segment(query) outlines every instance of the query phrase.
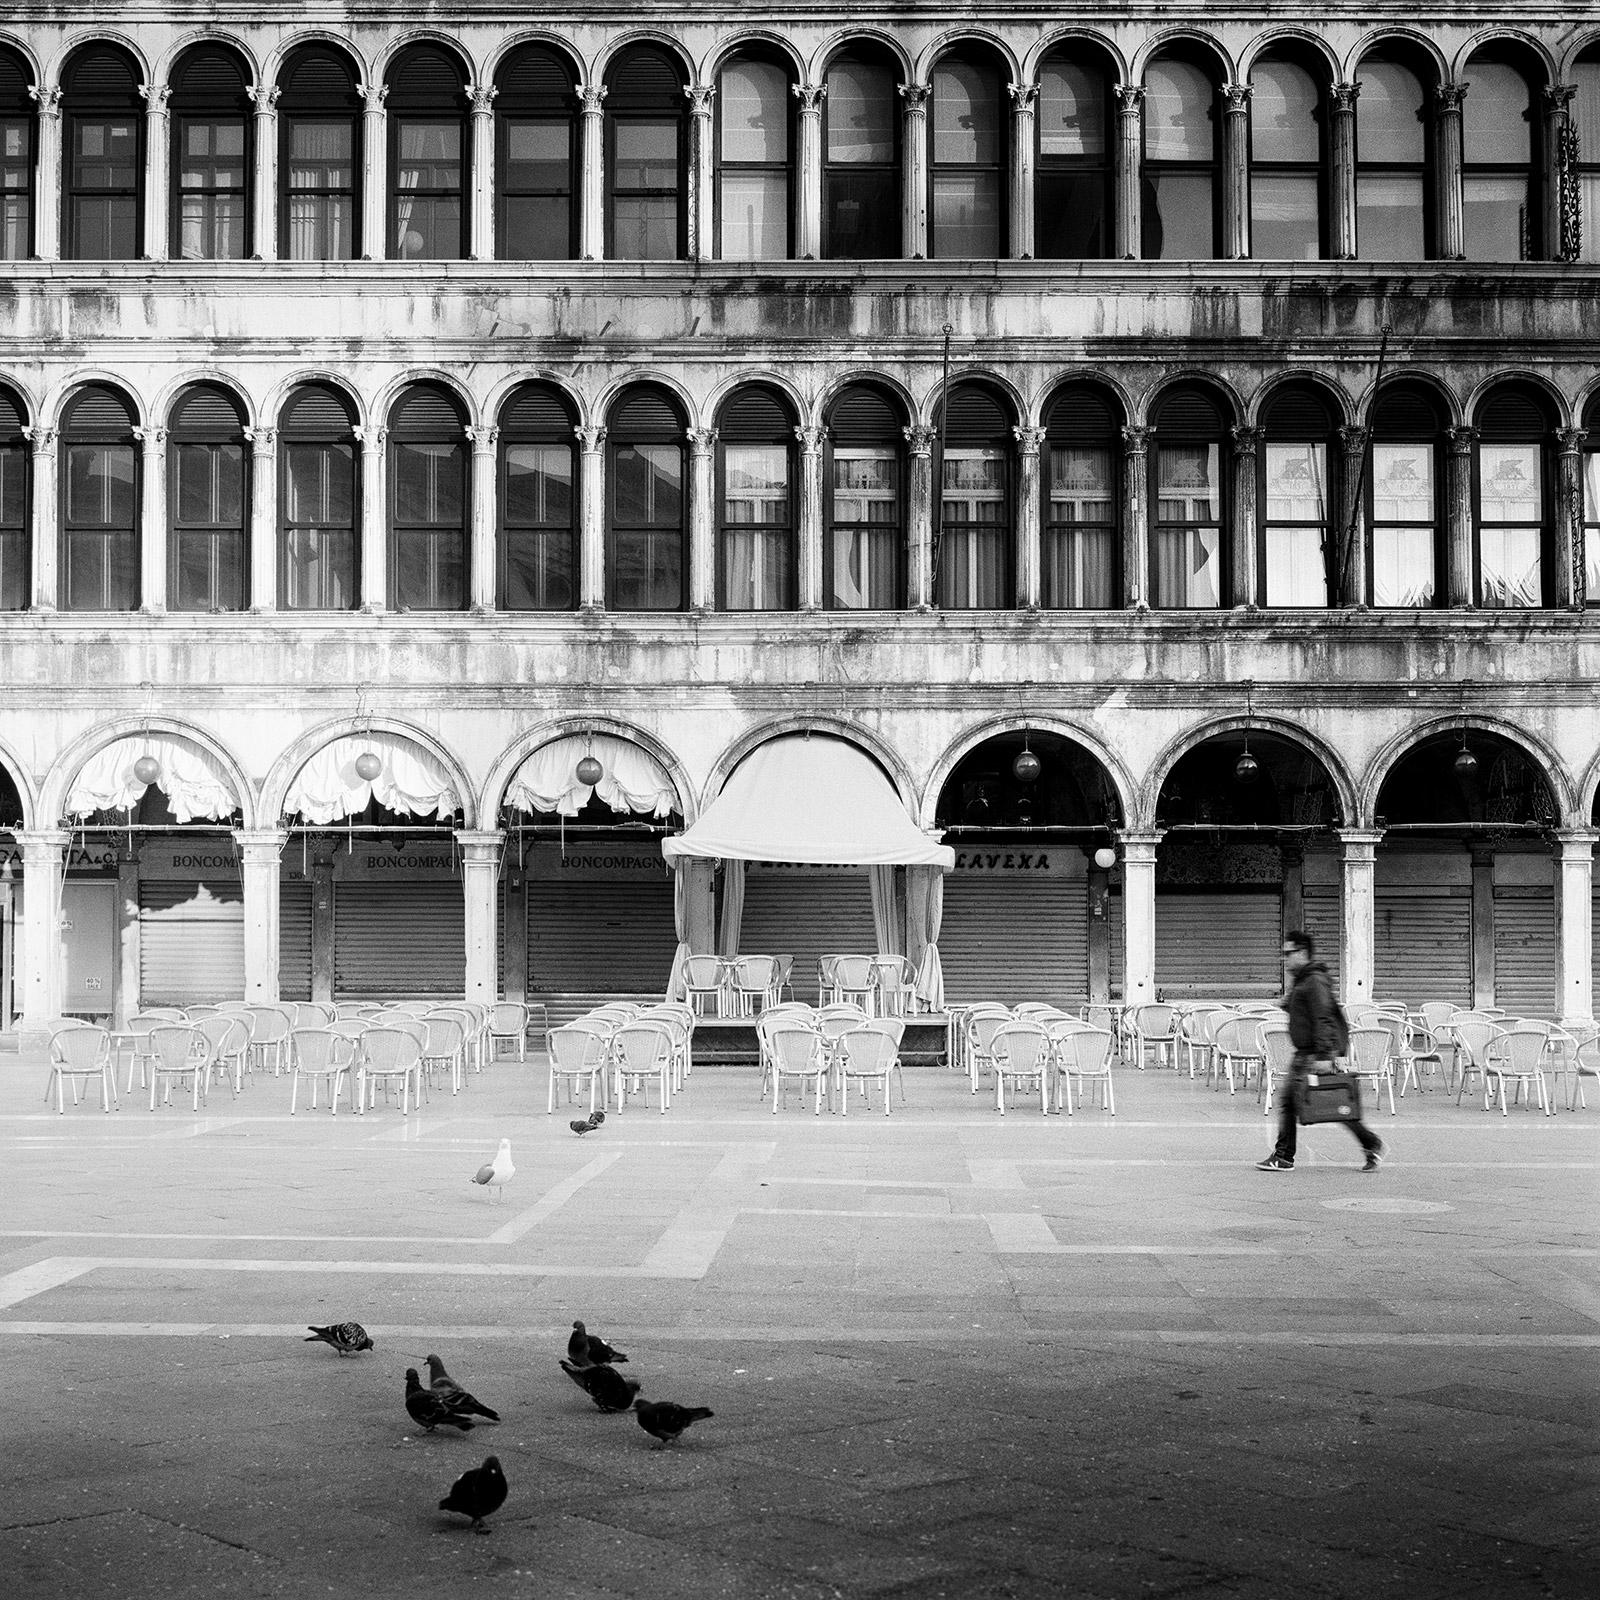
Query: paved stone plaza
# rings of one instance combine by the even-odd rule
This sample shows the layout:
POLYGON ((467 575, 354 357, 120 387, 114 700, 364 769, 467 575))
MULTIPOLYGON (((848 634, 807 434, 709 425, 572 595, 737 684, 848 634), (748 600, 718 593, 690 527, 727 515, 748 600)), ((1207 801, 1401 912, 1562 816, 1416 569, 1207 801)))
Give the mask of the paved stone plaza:
POLYGON ((43 1058, 24 1054, 0 1066, 0 1338, 9 1392, 0 1478, 0 1565, 7 1597, 524 1595, 564 1600, 828 1600, 832 1597, 1350 1596, 1450 1600, 1593 1596, 1600 1587, 1595 1458, 1600 1261, 1594 1229, 1600 1094, 1585 1114, 1485 1113, 1435 1092, 1375 1118, 1392 1158, 1370 1177, 1342 1129, 1309 1129, 1292 1175, 1255 1172, 1272 1139, 1253 1094, 1231 1098, 1166 1071, 1119 1075, 1118 1114, 997 1113, 940 1068, 910 1072, 904 1110, 769 1114, 749 1069, 701 1069, 667 1115, 631 1108, 582 1140, 546 1114, 543 1066, 503 1062, 417 1116, 288 1113, 285 1079, 214 1091, 208 1108, 45 1109, 43 1058), (716 1408, 675 1447, 657 1450, 629 1416, 602 1416, 556 1366, 574 1316, 626 1349, 646 1395, 716 1408), (431 1352, 505 1420, 470 1434, 421 1434, 402 1408, 404 1370, 431 1352), (511 1489, 486 1538, 435 1507, 455 1476, 495 1452, 511 1489), (378 1349, 350 1360, 302 1339, 307 1323, 361 1320, 378 1349), (501 1206, 467 1180, 508 1134, 518 1170, 501 1206))

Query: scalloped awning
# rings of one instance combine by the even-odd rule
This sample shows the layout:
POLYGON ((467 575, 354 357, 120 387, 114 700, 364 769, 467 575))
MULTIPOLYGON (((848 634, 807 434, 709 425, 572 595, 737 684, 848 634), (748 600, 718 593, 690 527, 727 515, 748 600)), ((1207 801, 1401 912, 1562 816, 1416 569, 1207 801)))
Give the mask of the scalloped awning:
POLYGON ((171 734, 141 733, 120 738, 91 756, 73 781, 64 807, 68 816, 82 816, 105 810, 125 810, 137 804, 148 786, 133 775, 134 764, 147 754, 158 761, 162 770, 154 784, 165 796, 176 822, 224 821, 243 807, 231 776, 215 756, 188 740, 171 734))
POLYGON ((577 815, 594 793, 613 811, 666 816, 679 809, 676 787, 664 767, 637 744, 612 735, 561 737, 532 752, 520 766, 507 789, 506 804, 526 812, 558 813, 569 818, 577 815), (576 765, 589 754, 603 766, 603 776, 596 786, 585 785, 576 777, 576 765))
POLYGON ((464 806, 451 777, 436 757, 411 741, 378 730, 339 738, 312 755, 296 776, 284 799, 284 814, 301 816, 310 824, 323 825, 362 813, 373 798, 392 813, 433 816, 445 821, 464 806), (368 751, 378 755, 383 767, 375 779, 365 781, 355 769, 356 758, 368 751))

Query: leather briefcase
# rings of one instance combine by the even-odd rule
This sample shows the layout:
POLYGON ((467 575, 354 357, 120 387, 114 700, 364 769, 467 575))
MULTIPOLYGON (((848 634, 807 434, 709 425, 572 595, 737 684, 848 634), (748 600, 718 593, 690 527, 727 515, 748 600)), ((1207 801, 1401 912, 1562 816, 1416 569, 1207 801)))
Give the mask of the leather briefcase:
POLYGON ((1313 1065, 1300 1078, 1297 1086, 1296 1113, 1300 1125, 1358 1121, 1361 1116, 1359 1079, 1353 1074, 1340 1070, 1335 1062, 1313 1065))

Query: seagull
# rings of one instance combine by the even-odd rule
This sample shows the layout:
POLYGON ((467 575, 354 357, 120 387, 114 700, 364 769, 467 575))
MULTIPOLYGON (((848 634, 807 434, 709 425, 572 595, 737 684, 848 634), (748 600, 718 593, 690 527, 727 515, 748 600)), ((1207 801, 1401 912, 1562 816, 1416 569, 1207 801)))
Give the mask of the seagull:
POLYGON ((492 1162, 479 1168, 472 1180, 479 1185, 494 1185, 503 1199, 504 1185, 512 1179, 516 1171, 511 1158, 510 1139, 501 1139, 497 1153, 492 1162))
POLYGON ((445 1402, 452 1412, 459 1415, 480 1415, 494 1422, 500 1421, 499 1413, 485 1406, 448 1375, 440 1358, 433 1353, 425 1358, 430 1374, 432 1392, 445 1402))
POLYGON ((604 1412, 624 1412, 629 1410, 642 1385, 639 1381, 625 1378, 610 1365, 578 1367, 563 1359, 560 1364, 571 1379, 587 1392, 598 1408, 604 1412))
POLYGON ((629 1361, 627 1355, 617 1350, 600 1337, 588 1333, 582 1321, 573 1321, 573 1333, 569 1337, 567 1352, 568 1360, 578 1368, 629 1361))
POLYGON ((491 1454, 480 1467, 466 1471, 455 1480, 445 1498, 439 1502, 439 1509, 469 1516, 474 1531, 481 1534, 490 1532, 482 1520, 502 1506, 507 1496, 508 1486, 498 1458, 491 1454))
POLYGON ((405 1406, 412 1419, 426 1431, 431 1432, 438 1425, 454 1426, 464 1432, 471 1430, 474 1425, 468 1418, 458 1415, 442 1397, 430 1390, 422 1389, 416 1368, 407 1368, 405 1406))
POLYGON ((640 1426, 664 1445, 675 1441, 693 1422, 712 1418, 714 1414, 709 1407, 686 1407, 670 1402, 651 1402, 637 1398, 633 1406, 640 1426))
POLYGON ((321 1327, 309 1324, 310 1334, 304 1342, 325 1342, 332 1346, 341 1357, 362 1351, 375 1349, 375 1345, 361 1324, 351 1321, 321 1327))

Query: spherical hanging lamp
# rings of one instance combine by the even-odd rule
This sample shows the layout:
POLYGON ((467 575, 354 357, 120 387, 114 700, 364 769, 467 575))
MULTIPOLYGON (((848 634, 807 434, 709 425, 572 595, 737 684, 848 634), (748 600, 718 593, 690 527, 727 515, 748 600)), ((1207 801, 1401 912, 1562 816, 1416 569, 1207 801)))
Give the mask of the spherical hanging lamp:
POLYGON ((1458 777, 1467 777, 1476 773, 1479 763, 1477 756, 1467 745, 1464 730, 1461 745, 1453 760, 1453 767, 1458 777))
POLYGON ((139 783, 147 786, 158 781, 162 772, 162 765, 154 755, 147 753, 137 759, 133 766, 133 774, 139 783))
POLYGON ((354 765, 357 775, 365 782, 372 782, 382 773, 383 765, 380 756, 372 750, 366 750, 356 757, 354 765))
POLYGON ((574 775, 581 784, 592 787, 598 784, 604 776, 603 764, 592 753, 586 755, 577 762, 574 775))
POLYGON ((1024 735, 1024 748, 1014 759, 1012 765, 1013 776, 1021 783, 1032 784, 1039 778, 1042 768, 1040 760, 1029 748, 1027 731, 1024 735))
POLYGON ((1103 871, 1110 871, 1116 864, 1116 854, 1114 849, 1103 845, 1095 851, 1093 856, 1094 866, 1103 871))
POLYGON ((1234 766, 1234 776, 1237 782, 1247 785, 1253 784, 1260 778, 1260 764, 1249 750, 1247 736, 1244 749, 1234 766))

